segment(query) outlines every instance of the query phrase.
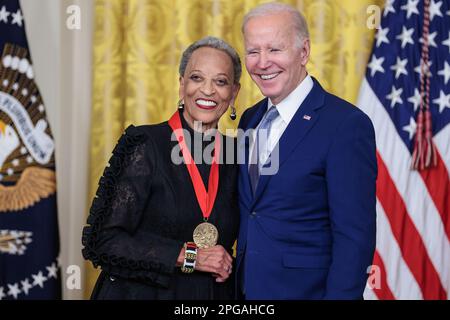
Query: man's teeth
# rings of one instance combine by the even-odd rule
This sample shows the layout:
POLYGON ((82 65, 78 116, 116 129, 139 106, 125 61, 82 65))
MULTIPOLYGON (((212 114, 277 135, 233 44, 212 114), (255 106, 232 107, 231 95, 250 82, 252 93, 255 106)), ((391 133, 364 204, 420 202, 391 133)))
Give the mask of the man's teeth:
POLYGON ((277 73, 273 73, 275 74, 261 75, 259 76, 264 80, 268 80, 273 78, 277 76, 279 74, 277 73))
POLYGON ((195 101, 197 102, 196 103, 202 106, 211 107, 216 106, 217 104, 217 103, 213 101, 210 101, 199 99, 195 101))

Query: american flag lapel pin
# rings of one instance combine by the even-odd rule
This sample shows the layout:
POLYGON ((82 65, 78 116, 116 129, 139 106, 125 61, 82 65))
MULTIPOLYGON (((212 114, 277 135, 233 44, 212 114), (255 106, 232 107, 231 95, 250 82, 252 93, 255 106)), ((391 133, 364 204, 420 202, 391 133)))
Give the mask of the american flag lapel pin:
POLYGON ((310 119, 311 121, 311 116, 307 115, 304 115, 303 118, 304 119, 309 121, 310 119))

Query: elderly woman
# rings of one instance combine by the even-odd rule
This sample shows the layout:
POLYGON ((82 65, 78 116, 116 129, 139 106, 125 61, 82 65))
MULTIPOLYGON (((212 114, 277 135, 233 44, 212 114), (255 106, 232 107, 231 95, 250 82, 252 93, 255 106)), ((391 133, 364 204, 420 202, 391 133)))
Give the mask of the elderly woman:
POLYGON ((183 53, 180 65, 179 108, 168 121, 160 124, 127 128, 114 150, 113 155, 99 183, 99 187, 91 208, 87 226, 83 230, 83 256, 102 269, 91 299, 232 299, 234 295, 234 285, 231 279, 233 262, 232 247, 237 236, 239 217, 236 192, 237 167, 234 163, 224 163, 228 153, 234 159, 235 150, 227 147, 234 144, 234 139, 222 136, 217 129, 219 120, 231 105, 231 118, 235 118, 234 102, 240 88, 239 80, 242 72, 239 56, 233 48, 221 39, 208 37, 191 44, 183 53))

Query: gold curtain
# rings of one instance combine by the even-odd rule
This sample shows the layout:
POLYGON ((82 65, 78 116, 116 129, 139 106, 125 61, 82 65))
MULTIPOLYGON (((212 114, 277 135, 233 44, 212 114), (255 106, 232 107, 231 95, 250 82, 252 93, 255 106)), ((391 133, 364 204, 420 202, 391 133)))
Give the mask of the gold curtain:
MULTIPOLYGON (((93 43, 93 100, 91 134, 89 199, 93 198, 100 177, 118 137, 129 124, 157 123, 167 120, 176 109, 178 98, 178 64, 182 52, 190 43, 207 35, 211 35, 223 38, 236 48, 243 59, 243 43, 240 29, 243 16, 250 8, 267 1, 249 0, 238 1, 222 0, 95 0, 95 27, 93 43)), ((310 29, 312 51, 308 70, 328 90, 351 102, 356 102, 360 82, 364 73, 373 38, 374 31, 366 27, 367 16, 366 9, 371 4, 382 5, 384 0, 300 0, 296 1, 282 1, 298 7, 306 16, 310 29)), ((239 116, 247 108, 263 97, 248 75, 244 72, 241 82, 242 88, 236 104, 239 116)), ((88 263, 85 296, 90 295, 98 273, 88 263)), ((221 129, 236 128, 239 118, 233 122, 225 115, 220 123, 221 129)))

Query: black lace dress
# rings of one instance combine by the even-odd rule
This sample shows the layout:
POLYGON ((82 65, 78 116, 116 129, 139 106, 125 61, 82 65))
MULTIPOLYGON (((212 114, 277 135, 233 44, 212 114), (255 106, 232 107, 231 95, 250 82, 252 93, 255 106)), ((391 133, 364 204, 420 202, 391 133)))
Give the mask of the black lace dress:
MULTIPOLYGON (((177 142, 171 140, 172 131, 167 122, 161 124, 127 128, 117 145, 100 181, 96 197, 93 202, 86 226, 83 231, 83 255, 85 259, 91 260, 95 267, 100 266, 102 270, 91 297, 97 299, 234 299, 234 282, 233 275, 224 283, 216 283, 212 274, 196 271, 190 274, 183 274, 176 265, 176 261, 184 242, 192 240, 193 230, 203 219, 186 166, 173 163, 171 155, 177 142)), ((216 200, 209 221, 215 225, 219 232, 218 242, 231 253, 238 232, 239 216, 237 201, 237 165, 224 163, 219 165, 219 186, 216 200)), ((223 160, 227 158, 227 148, 236 140, 223 136, 221 149, 223 160)), ((198 165, 200 173, 207 187, 210 165, 203 163, 198 165)), ((181 116, 183 127, 193 133, 181 116)), ((202 149, 207 145, 203 142, 202 149)))

